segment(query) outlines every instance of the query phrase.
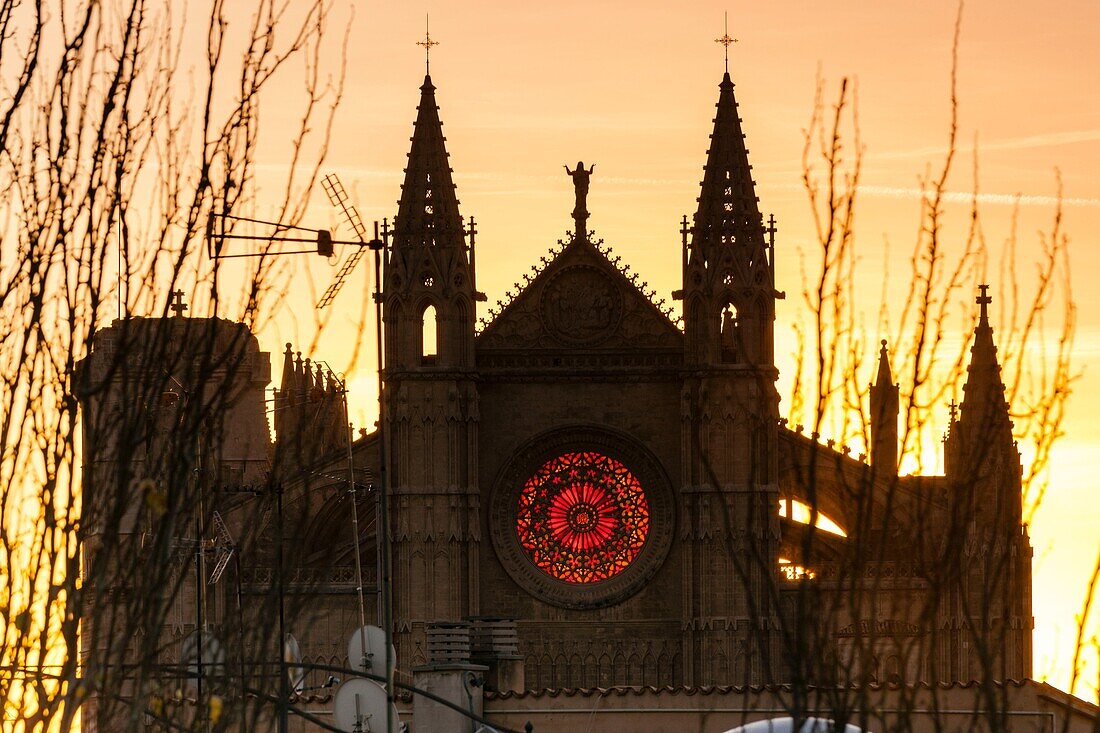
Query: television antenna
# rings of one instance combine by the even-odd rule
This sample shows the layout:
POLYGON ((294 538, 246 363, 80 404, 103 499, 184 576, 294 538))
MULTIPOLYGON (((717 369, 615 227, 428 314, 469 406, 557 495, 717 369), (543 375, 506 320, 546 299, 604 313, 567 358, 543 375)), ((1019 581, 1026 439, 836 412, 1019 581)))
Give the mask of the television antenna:
POLYGON ((350 202, 345 189, 336 174, 328 174, 321 180, 322 186, 332 205, 340 208, 345 220, 358 238, 358 242, 351 242, 359 246, 345 260, 330 285, 316 305, 317 310, 329 306, 341 289, 346 279, 354 269, 367 249, 380 250, 384 247, 383 240, 388 237, 388 223, 384 222, 382 233, 383 239, 379 239, 377 221, 375 225, 375 237, 368 241, 368 234, 358 211, 350 202))
POLYGON ((333 240, 330 230, 302 227, 224 213, 210 212, 207 221, 206 234, 208 254, 212 259, 225 259, 259 257, 294 254, 317 254, 326 258, 333 256, 335 244, 347 244, 356 245, 360 243, 333 240), (295 244, 314 243, 315 249, 281 250, 225 254, 223 250, 227 242, 254 242, 252 241, 266 242, 272 245, 287 243, 295 244), (240 234, 225 230, 226 221, 233 222, 245 222, 273 229, 272 234, 240 234), (214 220, 220 220, 220 231, 215 231, 214 220))
POLYGON ((213 585, 219 582, 236 548, 234 541, 224 521, 218 512, 214 510, 212 518, 215 537, 212 543, 215 551, 214 568, 207 583, 213 585))

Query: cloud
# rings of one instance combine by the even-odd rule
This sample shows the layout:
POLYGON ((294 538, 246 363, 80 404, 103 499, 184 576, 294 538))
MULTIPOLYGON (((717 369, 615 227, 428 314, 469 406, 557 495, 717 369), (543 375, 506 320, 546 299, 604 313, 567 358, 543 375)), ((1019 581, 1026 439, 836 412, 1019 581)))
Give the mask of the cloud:
MULTIPOLYGON (((1013 150, 1064 145, 1100 141, 1100 129, 1090 129, 1073 131, 1051 132, 987 142, 957 144, 956 151, 962 153, 972 153, 976 149, 982 152, 1013 150)), ((944 145, 908 150, 877 153, 868 153, 868 157, 877 160, 916 158, 923 158, 931 156, 942 156, 948 152, 944 145)))
MULTIPOLYGON (((1056 196, 991 193, 978 192, 977 197, 978 203, 999 205, 1044 206, 1055 206, 1060 202, 1056 196)), ((929 194, 928 190, 915 187, 896 187, 860 185, 859 194, 869 196, 908 199, 917 199, 929 194)), ((1075 207, 1100 207, 1100 199, 1092 198, 1077 198, 1065 197, 1061 199, 1062 206, 1075 207)), ((951 202, 971 202, 976 197, 972 192, 948 191, 943 194, 944 200, 951 202)))
MULTIPOLYGON (((486 182, 508 184, 506 188, 489 192, 505 195, 535 190, 567 190, 571 186, 565 173, 533 174, 498 171, 484 171, 462 170, 454 174, 455 182, 461 187, 463 183, 486 182)), ((700 180, 599 176, 599 184, 647 187, 667 187, 698 186, 700 180)), ((404 175, 400 169, 386 169, 371 167, 347 166, 332 166, 325 169, 329 172, 334 172, 349 181, 365 179, 399 179, 404 175)), ((286 164, 270 163, 260 163, 255 168, 275 172, 286 172, 286 164)))
MULTIPOLYGON (((556 194, 568 190, 569 185, 564 175, 463 171, 454 175, 461 191, 464 186, 469 186, 482 195, 498 196, 556 194)), ((649 188, 672 188, 695 191, 699 184, 698 180, 606 176, 599 179, 600 185, 649 188)), ((979 192, 977 196, 978 203, 995 205, 1048 207, 1057 205, 1059 199, 1054 196, 979 192)), ((338 166, 330 170, 338 173, 347 182, 401 179, 401 170, 351 166, 338 166)), ((905 199, 919 199, 929 192, 918 187, 897 187, 870 185, 860 185, 859 192, 863 196, 905 199)), ((1064 207, 1100 207, 1100 198, 1067 197, 1060 199, 1064 207)), ((944 195, 944 201, 969 203, 974 197, 973 192, 947 191, 944 195)), ((770 186, 759 186, 760 189, 785 190, 802 190, 802 183, 788 183, 770 186)), ((286 172, 286 164, 265 163, 257 165, 257 169, 286 172)), ((605 195, 616 193, 605 189, 601 193, 605 195)))

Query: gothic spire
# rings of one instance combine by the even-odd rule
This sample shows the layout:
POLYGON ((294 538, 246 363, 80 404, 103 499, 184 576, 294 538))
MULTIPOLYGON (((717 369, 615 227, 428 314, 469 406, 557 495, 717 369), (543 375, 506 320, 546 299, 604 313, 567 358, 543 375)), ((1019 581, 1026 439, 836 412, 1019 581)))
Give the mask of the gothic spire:
POLYGON ((313 373, 311 365, 311 359, 308 357, 302 361, 302 366, 299 386, 302 403, 307 401, 313 388, 313 373))
POLYGON ((723 77, 711 140, 695 218, 693 254, 708 264, 715 262, 724 245, 739 243, 752 245, 751 249, 764 249, 763 227, 743 133, 734 92, 734 85, 727 70, 723 77))
POLYGON ((274 420, 277 439, 286 440, 291 426, 294 421, 291 415, 291 407, 296 399, 297 373, 291 344, 287 342, 284 354, 284 361, 280 387, 275 396, 275 407, 274 420))
POLYGON ((737 363, 774 367, 773 329, 776 298, 783 295, 775 291, 770 252, 771 242, 765 239, 765 230, 759 209, 731 78, 727 71, 723 77, 694 223, 690 230, 691 238, 683 259, 683 290, 676 295, 685 300, 685 329, 689 361, 701 363, 737 363), (723 325, 722 315, 728 307, 732 317, 723 325), (722 342, 737 344, 737 349, 722 348, 722 342))
POLYGON ((462 244, 463 228, 447 153, 433 83, 427 74, 421 89, 421 97, 416 118, 395 227, 394 249, 422 244, 441 246, 462 244))
POLYGON ((887 341, 882 339, 880 346, 878 369, 874 387, 890 386, 894 385, 887 347, 887 341))
POLYGON ((982 283, 979 287, 980 294, 976 301, 980 307, 979 320, 976 329, 960 413, 960 425, 965 432, 981 431, 986 440, 996 437, 1011 439, 1012 426, 1002 378, 987 307, 993 301, 988 292, 989 286, 982 283))
MULTIPOLYGON (((898 456, 899 387, 894 383, 890 366, 886 340, 882 340, 879 355, 878 369, 875 383, 871 386, 870 395, 871 464, 876 468, 890 471, 892 476, 896 472, 898 456)), ((881 470, 879 474, 886 475, 881 470)))
POLYGON ((465 226, 460 213, 431 77, 424 76, 399 206, 384 267, 387 365, 394 368, 437 369, 471 365, 473 358, 472 344, 476 319, 474 303, 484 297, 475 290, 471 247, 467 247, 465 226))
POLYGON ((293 389, 296 383, 296 378, 294 360, 291 343, 287 343, 284 355, 284 362, 280 388, 280 394, 287 395, 293 389))

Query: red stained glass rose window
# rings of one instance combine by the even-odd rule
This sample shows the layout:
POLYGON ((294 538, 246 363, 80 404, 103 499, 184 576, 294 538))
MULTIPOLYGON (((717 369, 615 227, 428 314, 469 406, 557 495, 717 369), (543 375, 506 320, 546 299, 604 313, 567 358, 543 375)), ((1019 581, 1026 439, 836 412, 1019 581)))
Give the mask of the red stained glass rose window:
POLYGON ((626 569, 637 557, 645 544, 650 528, 649 506, 643 488, 635 476, 619 461, 597 452, 567 452, 546 462, 525 483, 519 495, 516 518, 516 530, 522 547, 530 560, 543 571, 560 580, 580 584, 606 580, 626 569))

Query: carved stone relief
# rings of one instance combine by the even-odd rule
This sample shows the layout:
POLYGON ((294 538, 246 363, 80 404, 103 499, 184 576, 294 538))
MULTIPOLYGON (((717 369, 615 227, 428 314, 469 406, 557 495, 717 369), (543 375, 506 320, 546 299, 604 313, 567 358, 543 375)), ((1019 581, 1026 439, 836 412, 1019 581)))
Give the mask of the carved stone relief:
POLYGON ((540 301, 540 315, 547 332, 564 344, 592 346, 607 340, 614 332, 619 323, 623 309, 623 298, 614 281, 604 272, 593 267, 583 266, 571 266, 556 273, 543 289, 540 301))

